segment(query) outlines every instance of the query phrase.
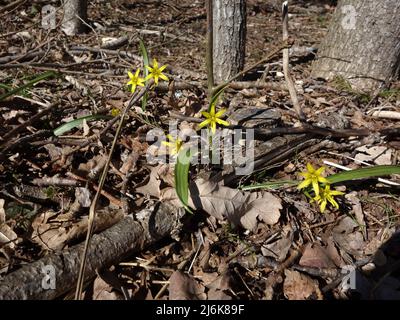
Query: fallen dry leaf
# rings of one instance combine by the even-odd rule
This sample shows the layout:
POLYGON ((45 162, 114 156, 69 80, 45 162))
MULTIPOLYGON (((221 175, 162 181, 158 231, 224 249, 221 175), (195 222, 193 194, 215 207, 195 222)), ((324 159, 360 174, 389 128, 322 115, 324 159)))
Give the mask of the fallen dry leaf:
MULTIPOLYGON (((353 211, 357 221, 360 226, 365 226, 364 214, 361 203, 358 196, 356 191, 355 193, 354 191, 345 195, 345 197, 352 205, 353 211)), ((366 239, 367 237, 366 232, 366 228, 363 228, 364 236, 366 239)))
POLYGON ((206 296, 204 292, 204 286, 199 283, 192 277, 178 270, 174 272, 171 276, 169 280, 169 300, 205 300, 206 296))
POLYGON ((318 243, 309 243, 306 247, 302 256, 299 263, 302 266, 317 268, 334 268, 336 267, 333 261, 329 257, 328 253, 327 253, 325 248, 321 247, 318 243))
POLYGON ((282 232, 281 234, 282 238, 272 243, 266 244, 265 244, 261 247, 261 251, 264 257, 271 257, 278 261, 279 262, 283 262, 285 259, 293 242, 293 237, 294 235, 291 229, 286 232, 282 232))
POLYGON ((93 286, 93 294, 92 296, 93 300, 124 300, 123 295, 113 289, 113 287, 98 276, 95 280, 93 286))
MULTIPOLYGON (((225 218, 236 226, 240 225, 249 230, 254 230, 257 225, 257 221, 263 221, 268 224, 274 224, 278 222, 280 217, 280 210, 282 209, 281 200, 277 197, 268 192, 243 192, 239 190, 226 187, 214 182, 199 179, 191 183, 190 190, 189 204, 192 208, 204 210, 221 221, 225 218)), ((162 191, 161 198, 162 201, 171 201, 177 206, 182 206, 177 196, 174 188, 167 188, 162 191)))
POLYGON ((351 218, 347 216, 340 220, 340 221, 333 229, 333 238, 335 242, 342 249, 346 252, 356 257, 361 257, 363 252, 363 248, 365 247, 365 243, 361 232, 356 230, 359 226, 356 221, 351 218))
POLYGON ((173 178, 173 167, 169 165, 165 164, 160 164, 151 168, 149 180, 146 185, 136 188, 136 191, 146 195, 149 195, 157 198, 161 198, 160 187, 162 181, 170 185, 174 185, 173 178))
POLYGON ((285 272, 285 278, 283 286, 284 288, 284 294, 288 300, 305 300, 310 298, 314 294, 318 295, 319 289, 318 285, 318 281, 311 278, 310 277, 299 272, 286 269, 285 272))
POLYGON ((228 291, 231 287, 231 283, 232 279, 229 270, 225 270, 222 274, 217 277, 214 281, 207 285, 207 288, 209 288, 209 290, 207 294, 208 296, 208 300, 232 300, 231 296, 227 294, 228 291))

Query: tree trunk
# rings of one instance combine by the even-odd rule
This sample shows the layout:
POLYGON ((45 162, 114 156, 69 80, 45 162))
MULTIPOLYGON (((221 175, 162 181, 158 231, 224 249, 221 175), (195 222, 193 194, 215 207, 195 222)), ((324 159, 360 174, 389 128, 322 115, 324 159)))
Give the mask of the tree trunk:
POLYGON ((62 24, 62 30, 68 35, 73 35, 84 32, 87 26, 82 22, 87 20, 87 0, 64 0, 64 12, 62 24))
POLYGON ((214 45, 213 53, 214 75, 216 81, 221 82, 225 81, 243 69, 244 64, 245 52, 246 24, 246 7, 245 0, 215 0, 213 3, 213 47, 214 45))
POLYGON ((400 1, 394 0, 377 1, 373 0, 343 0, 338 3, 327 35, 321 44, 318 53, 318 59, 313 65, 312 76, 329 80, 336 76, 340 76, 348 80, 355 90, 372 91, 389 82, 398 75, 400 64, 400 1))

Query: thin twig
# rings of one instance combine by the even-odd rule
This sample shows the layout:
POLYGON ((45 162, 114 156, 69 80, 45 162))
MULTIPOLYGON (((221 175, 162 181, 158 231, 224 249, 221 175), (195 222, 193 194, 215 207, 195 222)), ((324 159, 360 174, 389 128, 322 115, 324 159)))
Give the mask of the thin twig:
POLYGON ((242 71, 239 72, 235 75, 225 82, 219 85, 213 89, 213 94, 217 93, 219 91, 223 88, 230 84, 233 81, 241 77, 259 65, 269 61, 275 57, 282 49, 286 48, 291 45, 291 41, 288 41, 278 46, 265 57, 255 63, 242 71))
POLYGON ((103 188, 107 174, 111 161, 112 155, 119 137, 124 121, 126 115, 129 109, 146 93, 153 82, 149 81, 145 88, 144 88, 138 93, 133 95, 130 101, 123 111, 120 117, 120 121, 116 132, 114 138, 108 157, 101 176, 99 182, 98 188, 89 210, 88 224, 88 228, 86 237, 84 247, 81 258, 81 262, 75 295, 75 300, 80 300, 82 297, 82 292, 83 288, 87 254, 94 228, 94 224, 96 216, 96 206, 103 188))
MULTIPOLYGON (((295 88, 294 83, 290 74, 289 65, 289 48, 283 48, 283 68, 285 79, 286 80, 293 106, 298 115, 300 120, 305 120, 305 117, 301 109, 298 99, 297 92, 295 88)), ((288 1, 284 1, 282 5, 282 13, 283 35, 283 40, 284 42, 288 41, 289 37, 288 32, 288 1)))

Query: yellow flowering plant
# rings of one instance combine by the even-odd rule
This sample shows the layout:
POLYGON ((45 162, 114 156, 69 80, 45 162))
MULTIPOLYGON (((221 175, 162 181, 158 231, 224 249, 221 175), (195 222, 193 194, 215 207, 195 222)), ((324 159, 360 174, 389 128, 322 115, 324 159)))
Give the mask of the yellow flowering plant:
POLYGON ((163 72, 167 66, 168 65, 164 65, 160 67, 159 68, 157 60, 154 57, 153 62, 153 66, 151 67, 146 65, 146 67, 149 72, 148 76, 143 80, 147 81, 152 78, 154 79, 155 86, 156 85, 158 85, 159 78, 165 81, 169 81, 168 77, 163 73, 163 72))
POLYGON ((167 134, 167 136, 166 136, 169 141, 170 142, 164 141, 162 141, 162 144, 168 147, 169 147, 169 153, 170 155, 174 155, 178 154, 181 149, 184 142, 178 137, 175 139, 171 134, 167 134))
POLYGON ((310 201, 312 202, 316 201, 318 205, 319 203, 321 214, 325 211, 326 206, 328 202, 335 208, 338 210, 339 206, 338 204, 334 198, 334 196, 341 195, 345 194, 344 193, 336 190, 331 190, 330 188, 330 184, 326 184, 324 188, 321 188, 320 194, 316 196, 310 201))
POLYGON ((139 86, 144 87, 144 83, 145 79, 140 77, 139 78, 140 68, 136 70, 135 74, 132 74, 132 73, 128 71, 128 75, 130 79, 131 80, 127 82, 128 87, 130 84, 131 88, 130 90, 133 94, 136 90, 136 87, 139 86))
POLYGON ((321 167, 317 170, 313 167, 311 163, 307 163, 307 170, 306 172, 302 172, 299 174, 305 178, 305 180, 298 185, 298 189, 300 190, 312 185, 314 191, 317 196, 319 195, 319 183, 321 183, 326 184, 330 182, 324 177, 322 175, 325 169, 325 167, 321 167))
POLYGON ((206 119, 198 125, 199 130, 200 129, 208 125, 211 129, 211 132, 215 135, 217 123, 224 126, 229 126, 229 122, 228 122, 224 120, 220 119, 226 111, 226 109, 222 109, 217 112, 216 113, 215 106, 216 105, 212 105, 211 108, 210 112, 208 112, 202 111, 202 114, 206 119))

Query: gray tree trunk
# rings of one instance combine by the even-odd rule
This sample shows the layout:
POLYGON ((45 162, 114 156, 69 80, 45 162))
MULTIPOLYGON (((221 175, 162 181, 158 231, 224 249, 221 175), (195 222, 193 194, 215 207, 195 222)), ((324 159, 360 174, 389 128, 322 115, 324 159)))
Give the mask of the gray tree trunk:
POLYGON ((321 44, 318 53, 318 60, 313 64, 312 76, 318 78, 332 79, 336 74, 348 80, 355 90, 372 91, 396 77, 399 73, 400 61, 400 0, 385 0, 381 1, 371 0, 340 0, 336 9, 327 35, 321 44))
POLYGON ((87 0, 64 0, 64 13, 62 23, 62 30, 68 35, 73 35, 84 32, 87 26, 82 22, 87 20, 87 0))
POLYGON ((214 0, 213 3, 213 51, 214 77, 217 82, 225 81, 243 69, 245 56, 246 20, 246 7, 245 0, 214 0))

